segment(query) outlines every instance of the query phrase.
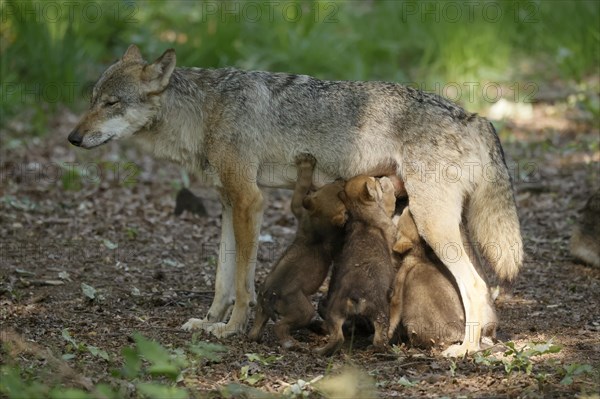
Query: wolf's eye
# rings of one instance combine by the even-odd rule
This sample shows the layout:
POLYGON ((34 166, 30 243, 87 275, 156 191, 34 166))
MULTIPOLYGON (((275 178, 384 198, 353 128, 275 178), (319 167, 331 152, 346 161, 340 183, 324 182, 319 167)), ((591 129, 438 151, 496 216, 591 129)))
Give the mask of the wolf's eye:
POLYGON ((117 104, 118 102, 119 104, 119 99, 109 99, 111 100, 107 100, 104 104, 106 106, 112 106, 117 104))

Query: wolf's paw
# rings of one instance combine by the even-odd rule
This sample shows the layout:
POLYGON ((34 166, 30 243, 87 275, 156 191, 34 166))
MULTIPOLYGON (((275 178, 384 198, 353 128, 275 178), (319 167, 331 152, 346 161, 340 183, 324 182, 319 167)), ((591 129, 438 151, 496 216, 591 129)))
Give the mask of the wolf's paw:
POLYGON ((295 158, 296 165, 300 167, 305 166, 314 168, 316 164, 316 160, 312 155, 305 153, 304 153, 297 155, 295 158))
POLYGON ((224 323, 221 322, 217 323, 212 323, 206 330, 216 337, 219 338, 226 338, 242 332, 242 330, 233 325, 230 325, 230 323, 224 323))
POLYGON ((191 318, 180 328, 187 331, 199 330, 203 330, 208 331, 209 327, 215 323, 208 322, 207 319, 199 319, 191 318))
POLYGON ((455 357, 453 358, 463 357, 468 354, 472 354, 480 350, 479 345, 454 344, 452 345, 442 352, 442 356, 447 357, 455 357))

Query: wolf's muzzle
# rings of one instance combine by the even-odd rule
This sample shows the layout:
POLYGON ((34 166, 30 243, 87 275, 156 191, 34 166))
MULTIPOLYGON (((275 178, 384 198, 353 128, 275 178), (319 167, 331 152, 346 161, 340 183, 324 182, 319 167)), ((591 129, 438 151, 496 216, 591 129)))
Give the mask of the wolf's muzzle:
POLYGON ((75 129, 69 134, 68 139, 70 143, 76 146, 81 146, 83 140, 83 136, 81 135, 77 129, 75 129))

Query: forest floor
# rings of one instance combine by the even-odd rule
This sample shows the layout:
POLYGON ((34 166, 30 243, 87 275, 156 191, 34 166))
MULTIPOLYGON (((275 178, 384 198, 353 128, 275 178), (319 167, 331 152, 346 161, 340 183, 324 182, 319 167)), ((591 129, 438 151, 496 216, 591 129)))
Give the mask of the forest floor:
MULTIPOLYGON (((509 120, 501 126, 500 134, 515 183, 517 201, 524 240, 525 264, 515 283, 495 301, 499 319, 498 342, 490 352, 452 361, 440 356, 440 352, 395 347, 388 353, 377 353, 368 348, 368 337, 358 334, 342 351, 331 358, 318 357, 309 351, 286 351, 279 347, 269 324, 261 345, 239 336, 220 340, 203 333, 192 334, 179 328, 191 317, 203 318, 212 300, 220 229, 220 205, 216 192, 190 175, 190 189, 202 199, 209 215, 200 216, 187 212, 174 217, 175 194, 187 179, 178 166, 154 159, 130 143, 112 143, 92 151, 71 147, 65 138, 78 119, 68 111, 62 111, 43 138, 20 135, 26 127, 14 121, 2 134, 0 172, 0 320, 2 331, 1 364, 19 368, 23 381, 88 388, 103 382, 131 395, 133 381, 114 371, 123 365, 123 349, 134 345, 134 332, 157 341, 173 355, 188 358, 176 384, 197 397, 259 397, 274 393, 317 396, 331 389, 317 383, 346 370, 340 396, 366 396, 455 397, 567 397, 600 393, 600 270, 578 263, 569 255, 568 246, 571 229, 583 204, 600 183, 599 127, 562 107, 539 103, 530 118, 509 120), (194 357, 189 348, 190 341, 219 343, 225 347, 216 357, 194 357), (504 354, 512 346, 539 350, 504 354)), ((295 220, 289 209, 290 191, 268 190, 257 265, 258 284, 295 234, 295 220)), ((298 331, 294 336, 312 349, 323 344, 324 338, 309 331, 298 331)))

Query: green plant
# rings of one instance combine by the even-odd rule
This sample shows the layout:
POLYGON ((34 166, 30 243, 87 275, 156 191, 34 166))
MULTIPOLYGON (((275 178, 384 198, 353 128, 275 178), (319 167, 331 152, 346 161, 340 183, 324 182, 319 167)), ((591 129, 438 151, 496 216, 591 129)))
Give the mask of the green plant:
POLYGON ((252 362, 257 362, 264 366, 267 366, 272 364, 282 359, 284 357, 282 356, 273 355, 267 356, 263 356, 259 354, 253 353, 248 353, 244 355, 252 362))
POLYGON ((247 383, 250 385, 254 385, 265 378, 265 375, 252 368, 251 365, 246 365, 241 367, 240 372, 240 378, 239 376, 240 381, 247 383))
POLYGON ((125 375, 134 376, 140 374, 148 374, 155 377, 163 376, 174 382, 188 362, 184 353, 170 352, 156 341, 150 340, 141 335, 136 333, 133 337, 136 344, 135 348, 127 348, 123 354, 125 361, 124 368, 129 371, 125 375), (147 361, 145 368, 142 360, 147 361))
MULTIPOLYGON (((450 365, 449 370, 451 376, 454 377, 455 377, 457 368, 457 364, 456 361, 451 359, 450 361, 450 365)), ((476 356, 480 354, 478 353, 476 353, 476 356)))
MULTIPOLYGON (((205 342, 196 342, 195 336, 189 348, 189 355, 184 349, 167 349, 154 340, 148 339, 137 333, 132 336, 136 345, 122 349, 122 359, 111 359, 106 351, 91 345, 76 341, 67 329, 63 329, 62 334, 69 351, 62 359, 67 360, 74 358, 78 353, 87 352, 112 364, 121 363, 120 369, 114 369, 112 375, 117 381, 121 379, 133 384, 139 397, 153 399, 164 398, 183 399, 189 397, 189 391, 175 385, 183 379, 182 375, 187 372, 189 367, 194 367, 197 361, 219 361, 221 353, 228 351, 224 346, 205 342)), ((34 368, 29 372, 9 363, 0 368, 0 394, 6 395, 10 399, 35 398, 50 398, 115 399, 124 397, 123 388, 115 388, 103 383, 96 384, 90 391, 61 385, 54 375, 50 383, 43 380, 43 376, 49 371, 45 368, 34 368)))
POLYGON ((517 348, 514 342, 508 342, 505 344, 509 349, 503 354, 509 358, 503 361, 505 371, 509 374, 515 370, 520 371, 524 371, 528 374, 530 374, 533 368, 534 363, 532 361, 532 357, 560 352, 561 348, 560 346, 552 344, 551 340, 547 342, 533 343, 525 346, 521 348, 517 348))
POLYGON ((592 366, 588 364, 584 364, 572 363, 574 364, 564 365, 562 371, 564 375, 559 384, 569 385, 573 383, 576 376, 593 372, 592 366))
MULTIPOLYGON (((107 351, 91 345, 88 345, 82 342, 78 343, 73 338, 70 334, 68 328, 64 328, 61 333, 62 338, 69 344, 69 349, 70 349, 76 352, 88 352, 95 357, 98 357, 108 361, 111 359, 107 351)), ((77 354, 70 353, 66 353, 61 357, 65 360, 69 360, 75 358, 77 354)))
POLYGON ((490 350, 474 353, 473 360, 475 364, 482 365, 487 367, 502 366, 507 374, 515 372, 525 372, 528 376, 532 372, 534 365, 533 358, 539 356, 561 352, 561 347, 553 344, 551 340, 545 342, 531 343, 518 348, 514 342, 510 341, 505 343, 507 350, 504 350, 503 357, 499 358, 493 355, 490 350))
MULTIPOLYGON (((301 73, 329 79, 372 79, 412 83, 422 88, 454 96, 441 90, 446 84, 459 85, 458 101, 475 110, 487 101, 481 89, 471 99, 464 83, 485 83, 514 84, 516 80, 532 79, 521 71, 532 65, 536 83, 559 78, 566 81, 581 82, 589 75, 596 74, 600 58, 600 29, 597 22, 600 12, 600 4, 595 1, 544 2, 525 0, 500 0, 487 2, 498 16, 483 12, 484 4, 476 4, 473 12, 469 12, 472 2, 453 2, 452 8, 461 10, 459 19, 455 21, 443 2, 384 1, 378 2, 279 2, 253 3, 253 14, 244 3, 213 2, 210 10, 192 2, 169 3, 163 0, 148 2, 96 2, 92 0, 77 2, 75 12, 70 12, 68 3, 61 3, 57 19, 43 12, 27 13, 23 10, 40 10, 39 3, 34 0, 0 1, 0 70, 2 77, 0 88, 0 119, 3 123, 19 112, 29 123, 28 131, 35 134, 44 134, 50 116, 63 104, 75 108, 84 106, 92 85, 105 67, 119 57, 131 42, 139 44, 147 58, 155 57, 167 47, 176 47, 178 65, 210 67, 236 66, 243 68, 301 73), (81 10, 101 8, 101 14, 92 20, 81 10)), ((593 111, 597 109, 595 103, 582 102, 593 111)))
POLYGON ((219 344, 212 343, 203 341, 199 342, 195 342, 195 337, 189 347, 189 351, 197 357, 211 362, 220 362, 224 353, 228 350, 226 347, 219 344))
POLYGON ((250 363, 245 365, 241 367, 240 371, 240 375, 239 379, 244 382, 250 385, 254 385, 265 378, 264 374, 259 371, 261 371, 260 366, 266 367, 282 359, 284 356, 278 356, 274 355, 266 356, 254 353, 247 353, 245 355, 250 363))

